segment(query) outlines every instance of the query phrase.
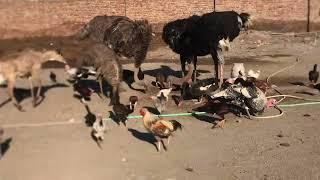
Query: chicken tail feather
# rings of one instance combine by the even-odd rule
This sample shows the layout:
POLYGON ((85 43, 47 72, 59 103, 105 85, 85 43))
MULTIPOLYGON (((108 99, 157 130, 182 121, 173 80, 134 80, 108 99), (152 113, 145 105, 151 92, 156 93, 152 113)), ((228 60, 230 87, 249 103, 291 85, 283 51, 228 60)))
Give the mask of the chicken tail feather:
POLYGON ((175 120, 170 120, 171 124, 172 123, 174 131, 178 129, 182 130, 182 126, 183 128, 182 124, 175 120))

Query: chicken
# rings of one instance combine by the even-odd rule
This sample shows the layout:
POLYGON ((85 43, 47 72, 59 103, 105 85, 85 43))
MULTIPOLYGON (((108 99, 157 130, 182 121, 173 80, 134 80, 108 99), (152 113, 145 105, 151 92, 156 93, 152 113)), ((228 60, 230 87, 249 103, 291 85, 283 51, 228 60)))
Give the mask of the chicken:
POLYGON ((96 75, 96 71, 93 71, 93 70, 81 67, 78 68, 74 67, 72 68, 68 65, 66 65, 65 68, 66 73, 72 77, 78 79, 85 78, 85 79, 89 77, 90 76, 94 76, 96 75))
POLYGON ((167 77, 162 73, 158 73, 156 76, 156 84, 160 89, 164 89, 166 87, 165 82, 167 82, 167 77))
POLYGON ((151 96, 152 101, 153 99, 154 105, 160 114, 166 110, 166 108, 167 98, 165 97, 163 92, 161 92, 160 96, 151 96))
POLYGON ((126 127, 127 118, 129 114, 133 113, 138 101, 138 97, 136 96, 130 96, 129 99, 129 105, 125 105, 120 103, 114 105, 113 108, 113 112, 114 112, 116 117, 114 118, 119 122, 119 126, 121 121, 124 125, 126 127))
POLYGON ((116 119, 119 123, 119 125, 121 121, 122 122, 126 128, 127 119, 128 115, 134 112, 134 106, 130 107, 130 105, 127 105, 127 106, 123 104, 119 103, 120 104, 115 104, 113 107, 113 112, 114 112, 116 117, 115 117, 116 119))
POLYGON ((73 84, 73 88, 75 92, 76 92, 80 95, 81 101, 82 103, 86 103, 86 100, 90 100, 90 97, 94 91, 94 90, 82 84, 81 81, 77 81, 77 82, 73 84))
POLYGON ((181 92, 181 96, 179 101, 178 106, 181 106, 183 102, 183 100, 198 99, 198 100, 205 94, 207 94, 214 91, 218 89, 218 85, 213 82, 215 81, 211 78, 209 79, 199 80, 198 82, 194 83, 191 85, 187 83, 185 83, 182 85, 181 92))
POLYGON ((319 76, 319 71, 317 71, 317 64, 315 64, 313 70, 309 72, 309 81, 314 84, 317 83, 319 76))
POLYGON ((236 109, 233 109, 233 107, 224 102, 220 102, 220 101, 217 102, 209 97, 210 96, 204 96, 201 98, 205 100, 201 100, 203 105, 192 110, 195 111, 206 112, 210 114, 213 114, 213 118, 215 115, 219 116, 219 121, 211 127, 213 128, 220 127, 220 128, 224 128, 225 122, 226 122, 225 115, 226 114, 230 113, 228 112, 232 112, 236 113, 236 109))
POLYGON ((136 106, 138 102, 138 97, 136 96, 130 96, 129 99, 129 103, 130 109, 135 109, 136 106))
POLYGON ((153 100, 154 104, 154 105, 159 112, 161 114, 164 110, 165 112, 166 106, 167 101, 168 103, 169 97, 170 92, 171 94, 172 89, 173 88, 168 88, 170 89, 161 89, 156 96, 151 96, 150 98, 153 100))
POLYGON ((320 91, 320 83, 316 84, 310 84, 309 87, 316 89, 320 91))
POLYGON ((245 76, 245 70, 244 63, 234 63, 232 68, 231 71, 231 78, 236 78, 240 77, 245 76))
POLYGON ((143 116, 142 121, 143 119, 143 124, 147 131, 153 134, 157 141, 157 148, 160 153, 161 149, 161 143, 163 138, 167 138, 167 146, 168 146, 170 142, 170 138, 173 132, 174 132, 178 129, 182 130, 182 124, 175 120, 168 120, 170 121, 160 119, 156 119, 146 108, 142 108, 140 111, 140 115, 143 116))
POLYGON ((76 75, 78 71, 78 69, 74 67, 72 69, 69 65, 65 65, 65 71, 68 75, 72 76, 76 76, 76 75))
POLYGON ((157 97, 160 97, 162 93, 163 95, 166 99, 167 102, 169 98, 169 94, 171 93, 172 89, 173 88, 169 88, 167 89, 163 89, 158 92, 157 97))
POLYGON ((235 80, 235 84, 228 86, 226 89, 214 94, 211 96, 213 99, 218 98, 222 98, 230 101, 230 104, 234 105, 246 110, 248 116, 251 118, 250 114, 261 113, 263 112, 267 105, 267 99, 264 93, 257 87, 256 87, 252 81, 246 81, 241 78, 239 78, 235 80))
POLYGON ((259 70, 255 71, 251 69, 248 71, 248 77, 252 77, 256 79, 258 79, 260 75, 261 71, 259 70))
POLYGON ((101 149, 101 144, 104 139, 104 135, 106 131, 106 125, 102 118, 102 115, 101 114, 97 114, 95 122, 94 122, 92 127, 92 131, 91 133, 93 138, 96 142, 101 149))

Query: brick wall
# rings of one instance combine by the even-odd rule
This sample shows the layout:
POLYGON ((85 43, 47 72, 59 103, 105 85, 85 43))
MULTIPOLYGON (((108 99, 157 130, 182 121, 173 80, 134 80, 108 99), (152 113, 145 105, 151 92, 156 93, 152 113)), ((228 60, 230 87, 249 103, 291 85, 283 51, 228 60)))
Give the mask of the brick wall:
MULTIPOLYGON (((154 26, 155 31, 161 31, 161 25, 167 21, 188 16, 194 13, 203 13, 212 11, 214 8, 214 0, 124 0, 0 0, 0 38, 6 38, 41 35, 52 35, 56 36, 65 35, 69 35, 73 33, 92 18, 97 15, 103 14, 112 15, 126 15, 131 18, 138 19, 147 18, 154 26)), ((216 10, 227 10, 246 11, 254 15, 255 25, 255 29, 270 30, 293 31, 306 31, 307 22, 307 0, 226 0, 216 0, 216 10)), ((320 30, 320 0, 311 0, 310 16, 311 24, 311 30, 320 30)))

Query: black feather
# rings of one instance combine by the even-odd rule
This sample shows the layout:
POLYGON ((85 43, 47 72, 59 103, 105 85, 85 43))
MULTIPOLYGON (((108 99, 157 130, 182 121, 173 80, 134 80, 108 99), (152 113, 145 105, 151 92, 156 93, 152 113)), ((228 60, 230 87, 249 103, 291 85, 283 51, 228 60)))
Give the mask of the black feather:
POLYGON ((310 82, 316 83, 318 80, 319 76, 319 72, 317 70, 317 64, 315 64, 313 70, 309 72, 309 78, 310 82))
POLYGON ((56 74, 55 74, 52 72, 51 71, 49 76, 51 81, 55 83, 57 82, 56 78, 56 74))
POLYGON ((178 129, 182 130, 182 126, 183 127, 181 123, 175 120, 171 120, 168 122, 171 122, 173 126, 174 130, 174 131, 178 129))

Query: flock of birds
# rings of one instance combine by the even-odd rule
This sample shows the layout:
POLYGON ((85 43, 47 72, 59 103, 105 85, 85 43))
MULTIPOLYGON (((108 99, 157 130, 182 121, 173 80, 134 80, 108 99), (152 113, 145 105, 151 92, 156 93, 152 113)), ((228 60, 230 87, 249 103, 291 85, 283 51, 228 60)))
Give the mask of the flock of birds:
MULTIPOLYGON (((218 85, 212 85, 212 79, 204 79, 192 83, 184 82, 182 86, 174 86, 175 84, 162 78, 156 77, 156 84, 160 90, 159 90, 157 94, 149 97, 153 102, 154 106, 158 111, 161 114, 166 111, 167 104, 170 98, 170 93, 174 90, 180 90, 181 96, 177 99, 176 104, 181 107, 183 101, 193 99, 197 99, 199 107, 192 109, 195 111, 203 111, 211 113, 214 116, 219 119, 212 128, 218 127, 223 128, 225 123, 225 115, 231 112, 241 117, 243 113, 249 117, 249 116, 263 113, 266 108, 274 107, 277 103, 275 99, 267 100, 266 96, 267 90, 271 85, 264 83, 257 79, 260 75, 260 71, 254 71, 250 69, 246 75, 244 64, 240 63, 235 63, 231 71, 231 77, 225 80, 220 90, 218 85), (189 96, 185 94, 189 92, 189 96)), ((153 134, 157 141, 157 147, 160 151, 162 139, 166 137, 169 145, 171 134, 178 129, 182 129, 183 126, 176 120, 166 120, 152 113, 147 108, 143 108, 138 111, 142 117, 143 124, 147 131, 153 134)), ((130 96, 128 106, 120 103, 113 106, 113 118, 126 127, 128 118, 127 118, 135 109, 139 100, 137 96, 130 96)), ((100 143, 103 141, 106 128, 105 122, 102 118, 101 114, 98 114, 96 120, 92 126, 92 134, 98 145, 101 147, 100 143)), ((314 69, 309 72, 310 87, 313 87, 320 90, 320 83, 316 84, 319 77, 319 72, 317 69, 317 65, 314 65, 314 69)), ((89 97, 91 95, 85 93, 80 89, 75 89, 82 94, 82 98, 89 97)), ((184 78, 176 78, 178 85, 184 78)), ((91 91, 87 89, 85 92, 91 91)))
MULTIPOLYGON (((157 94, 149 97, 160 114, 166 111, 170 95, 172 91, 180 90, 180 96, 175 99, 177 105, 182 106, 184 101, 196 99, 199 106, 193 111, 206 111, 218 116, 219 121, 212 127, 224 127, 226 114, 231 112, 240 116, 244 114, 250 117, 263 113, 266 108, 274 107, 278 102, 274 99, 267 99, 266 94, 268 89, 273 87, 267 82, 259 79, 260 71, 249 70, 247 73, 243 63, 235 63, 231 70, 231 77, 224 81, 223 75, 224 67, 224 61, 223 52, 230 49, 230 44, 239 34, 241 30, 246 30, 252 22, 248 13, 239 14, 233 11, 207 13, 201 16, 192 16, 188 18, 175 20, 166 24, 163 29, 162 37, 172 50, 180 55, 182 78, 161 73, 157 74, 155 78, 155 83, 159 90, 157 94), (214 78, 197 80, 197 56, 203 56, 212 54, 216 73, 214 78)), ((144 61, 151 39, 151 27, 147 21, 134 21, 122 16, 97 16, 81 29, 77 35, 78 40, 90 37, 100 43, 91 47, 90 51, 80 60, 78 67, 70 67, 66 62, 65 69, 72 78, 73 88, 77 97, 87 106, 87 102, 93 93, 104 95, 103 80, 108 82, 112 86, 110 104, 112 108, 111 116, 126 127, 129 114, 134 112, 139 100, 138 96, 130 96, 128 105, 120 104, 119 85, 124 78, 122 68, 119 62, 120 57, 133 58, 135 70, 133 76, 134 82, 139 82, 146 86, 143 73, 140 67, 144 61), (93 75, 99 81, 100 91, 82 84, 82 79, 86 79, 93 75), (93 66, 94 69, 87 68, 83 66, 93 66)), ((165 137, 169 145, 172 133, 184 126, 176 120, 166 120, 150 112, 145 108, 141 108, 138 113, 142 116, 143 124, 147 131, 153 134, 157 141, 157 150, 161 151, 161 143, 165 137)), ((101 114, 97 114, 93 123, 91 135, 100 148, 106 131, 106 123, 101 114)), ((313 70, 309 72, 310 87, 320 89, 320 83, 316 84, 320 75, 315 64, 313 70)), ((55 82, 56 78, 54 74, 50 73, 51 80, 55 82)), ((4 131, 0 128, 0 144, 4 131)))

